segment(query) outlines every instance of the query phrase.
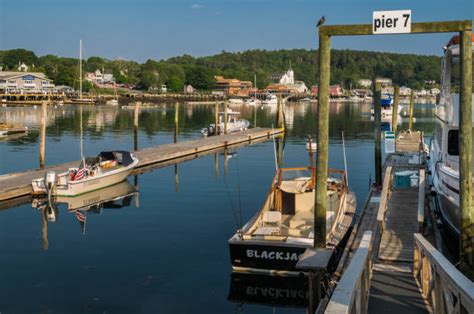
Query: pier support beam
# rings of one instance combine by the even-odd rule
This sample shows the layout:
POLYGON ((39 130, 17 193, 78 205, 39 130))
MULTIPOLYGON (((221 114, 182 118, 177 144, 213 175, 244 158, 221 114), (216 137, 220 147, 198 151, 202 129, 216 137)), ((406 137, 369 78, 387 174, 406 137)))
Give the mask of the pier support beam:
POLYGON ((47 103, 43 101, 42 106, 41 127, 40 145, 39 162, 40 168, 44 168, 45 166, 45 151, 46 133, 47 113, 47 103))
POLYGON ((374 155, 375 163, 375 182, 377 186, 382 186, 382 165, 381 142, 381 83, 374 80, 374 95, 373 99, 374 101, 373 105, 374 109, 374 128, 375 150, 375 157, 374 155))
POLYGON ((224 101, 224 134, 227 134, 227 121, 228 117, 227 112, 228 105, 227 101, 228 100, 224 101))
POLYGON ((413 126, 413 119, 414 101, 414 91, 412 88, 410 96, 409 113, 409 129, 412 130, 413 126))
POLYGON ((393 103, 392 120, 392 130, 396 135, 397 129, 398 112, 399 98, 400 89, 399 85, 395 85, 394 88, 394 99, 393 103))
POLYGON ((179 120, 179 102, 176 102, 175 107, 175 121, 174 138, 174 143, 177 143, 178 130, 179 120))
POLYGON ((461 65, 460 113, 459 141, 460 141, 459 163, 460 171, 460 200, 461 222, 460 251, 460 262, 461 270, 470 280, 474 280, 474 232, 472 200, 472 101, 472 32, 469 28, 469 30, 460 31, 461 39, 460 51, 461 65))
POLYGON ((327 199, 328 154, 329 101, 330 64, 330 36, 322 33, 320 28, 319 37, 319 78, 318 101, 317 128, 317 144, 318 150, 317 154, 316 175, 316 191, 314 216, 314 248, 322 248, 326 247, 326 221, 327 199))

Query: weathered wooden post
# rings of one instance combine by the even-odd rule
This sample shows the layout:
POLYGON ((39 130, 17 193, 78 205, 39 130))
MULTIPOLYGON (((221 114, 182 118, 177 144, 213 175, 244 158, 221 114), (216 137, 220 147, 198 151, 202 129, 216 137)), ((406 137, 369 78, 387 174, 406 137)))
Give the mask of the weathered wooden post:
POLYGON ((461 220, 460 253, 460 262, 461 270, 470 280, 474 280, 474 230, 472 200, 472 32, 470 26, 469 29, 460 32, 461 42, 460 48, 461 72, 460 107, 459 111, 460 119, 460 125, 459 129, 460 133, 459 139, 460 143, 459 161, 460 173, 460 202, 461 220))
POLYGON ((316 191, 314 217, 314 248, 326 248, 326 221, 327 199, 328 154, 329 99, 330 65, 330 36, 326 34, 319 29, 319 87, 318 92, 317 145, 318 149, 316 175, 316 191))
POLYGON ((47 104, 44 100, 42 103, 41 129, 40 146, 40 153, 39 158, 40 168, 44 168, 45 164, 45 150, 46 134, 47 114, 47 104))
POLYGON ((215 173, 217 179, 219 174, 219 169, 218 154, 216 153, 214 154, 215 164, 215 173))
POLYGON ((256 128, 257 126, 257 108, 258 110, 257 106, 258 108, 257 104, 255 104, 254 113, 254 123, 253 127, 256 128))
POLYGON ((140 102, 136 102, 135 104, 134 113, 134 149, 135 151, 138 150, 138 134, 139 116, 139 112, 141 103, 140 102))
POLYGON ((227 108, 228 104, 226 99, 224 102, 224 134, 227 134, 227 121, 228 117, 227 108))
POLYGON ((277 99, 277 107, 276 126, 278 128, 284 130, 285 127, 283 107, 284 106, 283 103, 282 97, 280 94, 277 99))
POLYGON ((414 91, 412 88, 410 96, 409 113, 409 129, 412 130, 413 126, 413 119, 414 101, 414 91))
POLYGON ((179 120, 179 102, 176 102, 175 107, 175 122, 174 139, 174 143, 177 143, 178 130, 179 120))
POLYGON ((399 99, 400 87, 397 85, 395 85, 394 88, 394 97, 392 115, 392 130, 396 135, 397 129, 398 111, 399 99))
POLYGON ((216 101, 215 108, 215 126, 214 135, 218 135, 219 123, 219 103, 220 102, 216 101))
POLYGON ((374 80, 373 84, 374 86, 374 96, 373 100, 374 100, 373 104, 374 110, 374 128, 375 150, 375 181, 378 187, 382 185, 382 165, 381 142, 381 83, 374 80))

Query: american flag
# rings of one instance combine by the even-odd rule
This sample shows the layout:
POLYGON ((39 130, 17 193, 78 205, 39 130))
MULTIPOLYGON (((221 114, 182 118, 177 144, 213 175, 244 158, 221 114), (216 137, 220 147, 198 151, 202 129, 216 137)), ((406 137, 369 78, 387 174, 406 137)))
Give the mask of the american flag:
POLYGON ((75 174, 74 179, 75 181, 83 179, 86 176, 87 172, 87 167, 85 165, 83 160, 81 160, 81 162, 77 171, 76 176, 75 174))
POLYGON ((82 232, 83 236, 85 233, 86 215, 85 213, 79 210, 76 210, 75 213, 76 219, 78 220, 81 227, 82 232))

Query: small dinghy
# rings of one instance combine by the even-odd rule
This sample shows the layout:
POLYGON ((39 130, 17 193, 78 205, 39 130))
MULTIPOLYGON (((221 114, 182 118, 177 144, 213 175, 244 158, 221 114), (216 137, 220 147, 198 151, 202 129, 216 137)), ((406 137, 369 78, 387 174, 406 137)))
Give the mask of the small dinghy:
MULTIPOLYGON (((239 119, 240 112, 234 111, 227 107, 227 112, 218 112, 218 121, 219 121, 218 125, 217 134, 224 134, 225 122, 224 124, 225 118, 226 113, 227 115, 227 133, 236 132, 242 131, 247 129, 250 124, 248 120, 244 119, 239 119)), ((210 124, 209 127, 201 129, 201 133, 205 136, 215 135, 216 128, 215 124, 210 124)))
POLYGON ((58 174, 52 171, 48 171, 43 178, 32 180, 33 194, 45 194, 57 196, 76 196, 116 184, 125 180, 140 160, 128 151, 108 151, 102 152, 96 157, 88 157, 81 160, 80 165, 76 168, 70 168, 68 171, 58 174))

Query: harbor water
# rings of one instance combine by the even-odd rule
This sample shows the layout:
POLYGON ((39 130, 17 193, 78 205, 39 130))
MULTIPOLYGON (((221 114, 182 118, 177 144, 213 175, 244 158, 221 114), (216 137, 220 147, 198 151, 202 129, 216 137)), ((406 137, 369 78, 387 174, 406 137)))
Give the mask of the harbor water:
MULTIPOLYGON (((184 313, 195 312, 218 313, 306 313, 307 293, 304 280, 232 276, 227 240, 261 208, 275 173, 274 141, 270 141, 212 154, 175 165, 154 169, 127 180, 137 191, 128 198, 106 203, 86 212, 83 219, 67 209, 66 203, 58 204, 54 222, 48 220, 43 211, 32 205, 31 201, 0 207, 0 313, 184 313)), ((370 103, 331 102, 330 107, 329 139, 330 168, 344 168, 343 150, 341 134, 344 130, 350 188, 356 193, 359 208, 364 203, 374 171, 373 123, 370 116, 370 103)), ((83 106, 83 134, 85 155, 94 155, 103 150, 132 150, 134 146, 133 109, 124 109, 111 106, 83 106)), ((40 108, 20 107, 0 107, 0 122, 25 122, 29 130, 27 135, 0 140, 0 175, 39 167, 40 108)), ((46 135, 46 165, 79 159, 80 127, 78 106, 48 108, 46 135)), ((316 139, 317 103, 290 103, 285 106, 286 133, 282 143, 282 167, 310 165, 306 144, 308 134, 316 139)), ((174 142, 175 105, 156 104, 142 107, 139 116, 138 147, 143 148, 174 142)), ((200 137, 200 129, 214 121, 214 106, 180 104, 177 141, 183 141, 200 137)), ((417 119, 413 127, 429 136, 433 129, 434 106, 430 104, 416 104, 414 114, 417 119)), ((273 127, 275 111, 270 108, 256 108, 256 126, 273 127)), ((255 107, 231 107, 254 125, 255 107)), ((402 117, 400 129, 407 127, 409 121, 402 117)), ((90 198, 83 201, 93 203, 90 198)))

